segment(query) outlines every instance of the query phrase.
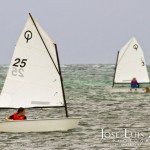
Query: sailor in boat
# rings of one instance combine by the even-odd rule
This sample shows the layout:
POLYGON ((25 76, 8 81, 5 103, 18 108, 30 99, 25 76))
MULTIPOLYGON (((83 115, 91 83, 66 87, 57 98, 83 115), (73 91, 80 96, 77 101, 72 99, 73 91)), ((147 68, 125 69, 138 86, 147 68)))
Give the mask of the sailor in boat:
POLYGON ((26 120, 27 118, 25 115, 25 109, 21 107, 20 107, 17 112, 12 115, 8 117, 6 117, 6 120, 10 121, 11 120, 26 120))
POLYGON ((134 77, 131 82, 131 89, 129 90, 135 89, 136 92, 138 87, 139 89, 139 84, 135 77, 134 77))

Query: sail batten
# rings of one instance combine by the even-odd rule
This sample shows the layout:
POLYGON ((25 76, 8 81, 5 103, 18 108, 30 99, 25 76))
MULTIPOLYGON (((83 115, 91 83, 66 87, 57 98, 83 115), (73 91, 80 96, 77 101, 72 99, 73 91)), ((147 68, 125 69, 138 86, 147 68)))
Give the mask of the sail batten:
POLYGON ((59 107, 64 106, 64 99, 63 94, 60 74, 60 70, 58 64, 58 59, 56 55, 55 45, 53 41, 46 33, 42 28, 37 21, 29 16, 26 24, 20 36, 16 45, 10 66, 8 72, 1 94, 0 101, 0 108, 16 108, 23 107, 27 108, 34 107, 59 107))
POLYGON ((147 69, 145 60, 142 48, 141 47, 138 43, 136 39, 134 38, 133 38, 119 51, 118 58, 116 65, 116 70, 114 79, 114 83, 130 83, 133 77, 135 77, 138 81, 140 83, 148 83, 150 82, 147 69))

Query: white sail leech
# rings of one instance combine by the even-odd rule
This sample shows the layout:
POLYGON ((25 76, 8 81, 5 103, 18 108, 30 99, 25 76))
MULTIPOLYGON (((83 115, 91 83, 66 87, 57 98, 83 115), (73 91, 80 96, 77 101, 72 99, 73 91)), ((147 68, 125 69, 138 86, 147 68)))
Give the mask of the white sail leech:
POLYGON ((130 83, 133 77, 137 77, 136 78, 139 83, 148 83, 150 82, 147 69, 146 64, 144 57, 143 51, 142 49, 135 38, 132 38, 119 52, 118 58, 116 66, 116 70, 115 74, 114 83, 130 83))
POLYGON ((64 106, 64 102, 61 84, 60 76, 57 71, 54 65, 55 64, 58 70, 59 70, 55 47, 54 43, 36 21, 35 22, 38 29, 50 53, 54 63, 52 61, 35 27, 31 18, 29 17, 25 26, 22 32, 15 48, 13 56, 3 88, 1 93, 0 102, 0 107, 12 108, 25 107, 25 108, 32 107, 43 107, 60 106, 64 106))

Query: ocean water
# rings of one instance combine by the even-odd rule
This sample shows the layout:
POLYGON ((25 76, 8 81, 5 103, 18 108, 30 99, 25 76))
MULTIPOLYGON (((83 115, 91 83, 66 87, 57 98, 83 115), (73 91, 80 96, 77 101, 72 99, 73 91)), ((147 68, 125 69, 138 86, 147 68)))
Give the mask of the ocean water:
MULTIPOLYGON (((64 132, 30 133, 0 133, 0 150, 13 150, 17 149, 24 150, 52 150, 56 149, 63 150, 129 150, 133 149, 137 150, 149 150, 150 144, 150 93, 144 93, 140 94, 136 93, 111 93, 110 91, 111 89, 114 71, 114 65, 61 65, 64 82, 65 90, 68 107, 69 116, 72 117, 76 116, 81 118, 78 128, 68 131, 64 132)), ((65 116, 65 112, 63 108, 55 109, 31 109, 27 110, 27 114, 28 118, 40 118, 63 117, 65 116)), ((2 89, 8 68, 7 64, 0 67, 0 91, 2 89)), ((0 120, 4 120, 5 117, 13 113, 16 110, 10 109, 6 110, 0 109, 0 120)), ((150 71, 150 67, 148 67, 149 72, 150 71)))

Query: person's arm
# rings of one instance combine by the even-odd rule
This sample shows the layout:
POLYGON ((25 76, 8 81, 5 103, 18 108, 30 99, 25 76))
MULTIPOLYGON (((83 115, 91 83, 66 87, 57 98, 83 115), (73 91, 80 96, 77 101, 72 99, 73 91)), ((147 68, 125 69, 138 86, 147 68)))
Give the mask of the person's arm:
POLYGON ((13 120, 13 115, 10 116, 5 118, 7 121, 13 120))

